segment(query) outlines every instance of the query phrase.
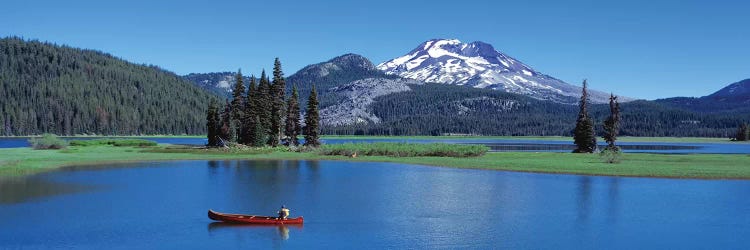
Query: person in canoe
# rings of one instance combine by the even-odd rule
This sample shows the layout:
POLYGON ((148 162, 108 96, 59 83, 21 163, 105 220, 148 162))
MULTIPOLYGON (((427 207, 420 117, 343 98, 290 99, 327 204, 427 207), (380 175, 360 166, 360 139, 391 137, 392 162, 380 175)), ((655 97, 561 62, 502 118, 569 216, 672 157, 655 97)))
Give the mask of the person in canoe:
POLYGON ((283 205, 282 205, 280 210, 278 211, 278 215, 279 215, 278 219, 282 220, 286 220, 287 218, 290 214, 290 210, 283 205))

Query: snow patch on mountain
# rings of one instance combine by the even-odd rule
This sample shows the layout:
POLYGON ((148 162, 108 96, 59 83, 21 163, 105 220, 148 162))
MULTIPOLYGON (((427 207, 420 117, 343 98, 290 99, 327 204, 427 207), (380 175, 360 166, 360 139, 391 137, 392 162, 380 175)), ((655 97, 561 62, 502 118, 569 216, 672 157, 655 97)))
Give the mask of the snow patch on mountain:
MULTIPOLYGON (((581 88, 564 82, 536 71, 523 63, 494 49, 492 45, 481 42, 464 43, 455 39, 434 39, 425 42, 407 54, 379 64, 376 68, 392 75, 396 75, 406 78, 427 82, 462 85, 466 85, 478 88, 488 88, 526 95, 539 99, 571 104, 576 103, 581 94, 581 88)), ((590 90, 590 100, 595 103, 604 103, 608 101, 609 94, 601 92, 590 90)), ((630 101, 630 98, 622 97, 620 101, 630 101)))

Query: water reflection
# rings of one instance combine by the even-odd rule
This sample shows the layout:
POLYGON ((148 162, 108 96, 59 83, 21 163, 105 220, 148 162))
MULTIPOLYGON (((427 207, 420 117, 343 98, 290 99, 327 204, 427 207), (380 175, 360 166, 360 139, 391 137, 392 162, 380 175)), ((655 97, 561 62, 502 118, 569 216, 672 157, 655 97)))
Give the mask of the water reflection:
POLYGON ((285 205, 293 209, 298 206, 293 201, 297 195, 315 194, 319 187, 318 183, 321 177, 320 168, 320 163, 316 161, 278 160, 267 160, 239 161, 233 160, 231 161, 207 161, 206 168, 213 184, 218 189, 224 189, 220 191, 231 195, 232 199, 222 200, 221 204, 217 204, 212 208, 222 210, 241 211, 260 214, 275 215, 279 206, 285 205))
POLYGON ((578 217, 579 223, 587 221, 590 213, 591 197, 591 178, 588 176, 581 176, 578 181, 578 201, 577 203, 579 207, 578 210, 578 217))
MULTIPOLYGON (((261 161, 180 161, 176 162, 142 163, 131 169, 115 168, 105 171, 54 172, 37 177, 51 182, 101 186, 105 189, 0 206, 0 249, 47 248, 81 248, 108 249, 114 246, 129 249, 167 248, 228 249, 244 248, 261 249, 288 248, 375 249, 491 249, 500 247, 514 249, 639 249, 643 248, 700 249, 726 248, 747 249, 747 243, 736 235, 750 235, 749 199, 750 181, 709 181, 538 174, 441 168, 388 163, 324 161, 317 162, 261 161), (307 219, 304 230, 289 226, 264 226, 212 223, 206 216, 206 209, 241 213, 273 215, 282 203, 291 208, 293 217, 303 216, 307 219)), ((29 187, 19 185, 11 188, 22 193, 29 187)))
POLYGON ((608 201, 607 218, 610 223, 615 223, 617 219, 617 215, 619 206, 619 186, 620 178, 610 178, 609 183, 608 201))
POLYGON ((601 217, 607 224, 614 225, 617 221, 620 205, 620 184, 621 178, 581 176, 577 178, 577 195, 576 199, 577 209, 577 221, 580 226, 586 226, 590 222, 588 218, 595 217, 601 217))
POLYGON ((33 176, 29 177, 14 177, 0 178, 0 204, 8 204, 19 203, 38 198, 66 194, 81 192, 94 189, 96 187, 80 184, 62 183, 51 181, 45 178, 38 176, 33 176))
POLYGON ((250 232, 266 232, 270 229, 275 229, 275 239, 288 240, 290 237, 290 228, 293 228, 298 231, 303 229, 303 225, 268 225, 246 224, 242 224, 222 222, 213 222, 208 224, 208 230, 210 234, 212 234, 226 231, 227 232, 235 232, 239 233, 250 232))

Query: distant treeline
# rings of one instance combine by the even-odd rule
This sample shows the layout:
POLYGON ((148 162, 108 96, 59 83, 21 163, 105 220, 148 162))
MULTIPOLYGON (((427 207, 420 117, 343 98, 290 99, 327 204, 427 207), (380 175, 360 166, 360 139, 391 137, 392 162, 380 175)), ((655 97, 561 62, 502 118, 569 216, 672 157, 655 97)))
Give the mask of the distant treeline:
MULTIPOLYGON (((324 127, 321 131, 325 134, 385 135, 438 135, 454 133, 459 134, 494 135, 530 135, 545 136, 550 135, 571 136, 577 115, 577 106, 561 104, 538 100, 520 95, 485 89, 479 89, 441 84, 428 84, 419 86, 411 86, 413 91, 402 92, 377 98, 372 107, 373 112, 384 122, 376 124, 360 124, 336 127, 324 127)), ((729 138, 735 136, 738 125, 750 120, 750 113, 702 113, 676 108, 650 101, 635 101, 621 104, 622 116, 620 136, 667 136, 720 137, 729 138)), ((598 134, 602 133, 602 123, 609 114, 609 106, 605 104, 592 105, 590 110, 598 134)))
POLYGON ((218 98, 176 75, 155 66, 133 64, 105 53, 34 41, 26 41, 20 38, 13 37, 0 39, 0 135, 26 135, 48 133, 63 135, 88 134, 109 135, 168 134, 205 134, 205 110, 209 102, 218 98))

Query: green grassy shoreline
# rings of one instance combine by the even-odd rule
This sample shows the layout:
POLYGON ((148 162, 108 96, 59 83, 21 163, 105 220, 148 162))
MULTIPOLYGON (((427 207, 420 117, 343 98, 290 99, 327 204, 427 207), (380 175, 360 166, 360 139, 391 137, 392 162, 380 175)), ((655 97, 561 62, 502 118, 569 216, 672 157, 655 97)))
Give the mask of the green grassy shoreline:
MULTIPOLYGON (((570 141, 572 144, 573 138, 570 136, 375 136, 327 135, 322 137, 325 139, 402 139, 406 140, 411 139, 420 139, 425 140, 434 139, 441 140, 439 139, 470 140, 528 140, 532 141, 536 140, 551 141, 570 141)), ((618 138, 618 142, 663 142, 706 143, 736 143, 727 138, 699 137, 638 137, 622 136, 618 138)))
MULTIPOLYGON (((412 139, 419 140, 441 140, 445 139, 450 140, 452 139, 457 140, 526 140, 565 141, 572 141, 572 137, 564 136, 364 136, 342 135, 324 135, 321 139, 383 139, 408 140, 412 139)), ((620 136, 617 141, 624 142, 662 142, 705 143, 739 143, 737 142, 732 142, 727 138, 690 137, 640 137, 620 136)), ((58 136, 61 138, 205 138, 205 135, 153 135, 135 136, 131 135, 127 136, 109 136, 87 135, 77 135, 75 136, 58 136)), ((0 136, 0 138, 27 138, 36 136, 0 136)))
POLYGON ((74 166, 151 161, 188 160, 274 159, 285 160, 340 160, 356 162, 387 162, 459 168, 544 173, 613 176, 701 179, 750 179, 750 155, 670 155, 648 154, 625 154, 620 164, 606 164, 595 154, 546 153, 506 152, 488 153, 483 156, 463 158, 443 157, 409 157, 363 156, 353 158, 342 156, 326 156, 311 152, 302 153, 285 151, 278 149, 266 149, 258 151, 226 152, 215 150, 194 149, 169 152, 153 152, 165 149, 161 145, 157 150, 127 147, 95 146, 93 147, 71 147, 65 150, 33 150, 29 148, 20 148, 0 149, 0 176, 21 176, 53 170, 68 166, 74 166))

